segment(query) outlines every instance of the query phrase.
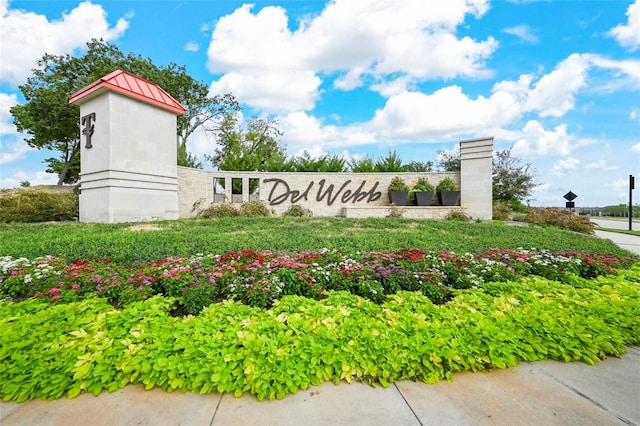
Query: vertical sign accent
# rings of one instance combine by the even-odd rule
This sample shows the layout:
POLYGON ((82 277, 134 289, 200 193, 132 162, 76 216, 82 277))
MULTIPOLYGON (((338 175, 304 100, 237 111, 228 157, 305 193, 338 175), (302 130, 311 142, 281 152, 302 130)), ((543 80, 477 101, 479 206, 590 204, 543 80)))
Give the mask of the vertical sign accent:
POLYGON ((96 122, 96 113, 91 113, 86 115, 81 118, 81 123, 84 127, 82 130, 82 134, 85 135, 86 145, 85 143, 85 148, 92 148, 91 139, 92 134, 93 136, 94 130, 94 125, 91 121, 96 122))

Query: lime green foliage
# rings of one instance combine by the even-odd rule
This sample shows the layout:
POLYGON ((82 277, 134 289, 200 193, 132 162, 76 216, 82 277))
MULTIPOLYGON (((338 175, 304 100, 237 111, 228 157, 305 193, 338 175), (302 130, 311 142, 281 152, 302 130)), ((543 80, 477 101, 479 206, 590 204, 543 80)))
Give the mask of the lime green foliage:
POLYGON ((84 392, 114 391, 132 382, 146 387, 204 393, 225 392, 238 396, 248 391, 261 399, 278 398, 325 381, 358 381, 386 386, 396 380, 408 379, 431 383, 451 379, 453 373, 466 370, 477 371, 514 366, 520 362, 547 358, 569 361, 579 360, 592 364, 609 355, 621 355, 627 346, 640 343, 640 265, 619 273, 590 280, 575 278, 571 286, 533 276, 520 282, 484 283, 480 290, 456 290, 456 297, 446 304, 437 306, 420 293, 401 292, 379 305, 345 292, 329 292, 326 299, 319 301, 288 295, 268 310, 228 302, 212 305, 198 315, 178 318, 169 315, 173 300, 157 297, 118 310, 97 299, 61 305, 47 305, 35 300, 19 303, 0 302, 0 396, 5 400, 23 401, 36 398, 55 399, 67 394, 70 399, 84 392))
POLYGON ((391 182, 388 187, 388 191, 390 192, 394 191, 405 192, 409 192, 409 188, 407 184, 405 183, 403 179, 398 176, 395 176, 391 181, 391 182))
POLYGON ((527 215, 525 216, 524 221, 533 224, 543 226, 551 226, 567 230, 588 234, 592 234, 594 229, 594 225, 588 217, 579 215, 565 209, 553 208, 531 208, 527 215))
POLYGON ((35 187, 29 187, 12 190, 0 190, 0 223, 25 222, 66 221, 76 220, 79 210, 78 195, 70 190, 51 190, 35 187))
POLYGON ((446 177, 440 181, 436 186, 436 190, 440 192, 443 191, 456 191, 457 187, 453 180, 449 177, 446 177))
POLYGON ((246 249, 284 251, 316 250, 321 247, 349 252, 362 251, 392 251, 408 247, 432 250, 478 253, 496 247, 515 249, 519 247, 553 250, 557 251, 572 250, 589 253, 630 254, 608 240, 551 228, 497 226, 490 223, 465 223, 454 221, 438 221, 389 218, 373 219, 319 218, 250 218, 235 217, 213 220, 185 220, 169 222, 154 222, 153 226, 162 230, 133 232, 131 224, 84 224, 80 223, 46 224, 16 224, 0 226, 0 254, 31 259, 51 255, 71 259, 108 258, 119 264, 130 264, 137 261, 153 261, 170 257, 190 257, 197 253, 222 253, 246 249))

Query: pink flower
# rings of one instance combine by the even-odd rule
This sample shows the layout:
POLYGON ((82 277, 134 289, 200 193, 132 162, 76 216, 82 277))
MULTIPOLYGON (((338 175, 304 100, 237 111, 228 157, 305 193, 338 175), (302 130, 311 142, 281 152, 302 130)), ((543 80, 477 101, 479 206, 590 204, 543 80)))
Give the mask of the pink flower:
POLYGON ((55 301, 61 298, 60 297, 59 295, 54 295, 51 299, 51 301, 55 301))
POLYGON ((71 286, 72 290, 76 290, 80 288, 80 285, 78 284, 74 284, 71 286))
POLYGON ((58 292, 61 290, 57 287, 54 287, 52 288, 45 293, 49 294, 53 294, 58 292))

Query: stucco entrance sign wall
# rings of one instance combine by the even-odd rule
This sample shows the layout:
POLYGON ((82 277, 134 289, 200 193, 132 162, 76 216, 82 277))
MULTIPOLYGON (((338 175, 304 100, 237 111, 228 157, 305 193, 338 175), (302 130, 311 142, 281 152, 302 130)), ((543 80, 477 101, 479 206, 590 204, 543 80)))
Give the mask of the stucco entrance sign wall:
POLYGON ((492 169, 493 137, 460 141, 461 171, 424 173, 409 172, 397 173, 294 173, 223 171, 210 171, 180 167, 178 171, 180 216, 185 218, 194 216, 194 205, 206 207, 213 203, 260 201, 278 215, 283 214, 291 205, 299 205, 312 211, 315 216, 380 217, 389 215, 390 201, 388 195, 388 187, 394 176, 399 176, 409 185, 415 184, 419 178, 427 177, 434 186, 447 176, 460 188, 460 206, 402 207, 404 218, 442 219, 452 210, 464 210, 470 217, 489 220, 492 216, 492 169), (232 186, 242 187, 241 194, 233 193, 232 186), (224 179, 224 187, 220 193, 220 184, 224 179))
POLYGON ((70 96, 69 102, 80 106, 81 134, 85 144, 81 152, 80 193, 80 222, 131 222, 178 218, 176 128, 177 116, 185 113, 184 107, 159 86, 121 70, 117 70, 70 96))

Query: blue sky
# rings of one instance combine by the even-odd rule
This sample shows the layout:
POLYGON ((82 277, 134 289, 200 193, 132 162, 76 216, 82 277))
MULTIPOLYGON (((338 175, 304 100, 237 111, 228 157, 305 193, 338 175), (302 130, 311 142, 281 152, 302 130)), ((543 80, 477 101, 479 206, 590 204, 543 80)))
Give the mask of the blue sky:
MULTIPOLYGON (((29 149, 10 121, 9 107, 25 101, 19 90, 43 53, 78 54, 91 38, 103 38, 117 45, 123 52, 140 54, 161 65, 171 62, 186 66, 190 75, 209 84, 211 93, 233 93, 242 103, 245 115, 276 117, 284 134, 282 140, 291 156, 307 150, 313 155, 340 154, 352 159, 367 155, 377 158, 395 149, 405 161, 435 161, 439 150, 452 150, 460 139, 493 136, 496 150, 511 148, 513 155, 532 165, 538 186, 530 201, 531 205, 562 206, 566 191, 577 193, 577 206, 600 206, 627 202, 629 174, 640 178, 640 1, 573 1, 403 0, 265 1, 246 3, 235 1, 14 1, 0 0, 0 188, 16 187, 23 179, 35 184, 55 182, 55 177, 44 173, 43 159, 52 154, 29 149)), ((189 149, 201 157, 215 149, 214 142, 199 133, 189 141, 189 149)))

